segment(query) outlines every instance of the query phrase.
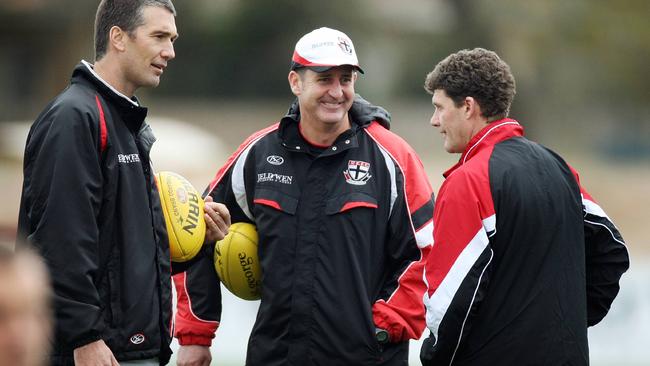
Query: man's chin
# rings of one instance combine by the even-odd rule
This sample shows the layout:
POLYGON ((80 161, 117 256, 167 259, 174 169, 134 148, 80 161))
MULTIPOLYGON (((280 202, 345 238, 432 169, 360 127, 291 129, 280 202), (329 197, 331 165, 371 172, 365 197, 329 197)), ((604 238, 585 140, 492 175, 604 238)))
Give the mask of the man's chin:
POLYGON ((321 121, 328 124, 335 124, 340 122, 344 119, 345 113, 337 112, 335 113, 325 113, 321 114, 321 121))
POLYGON ((141 87, 153 88, 157 87, 160 83, 160 77, 153 77, 151 78, 141 85, 141 87))

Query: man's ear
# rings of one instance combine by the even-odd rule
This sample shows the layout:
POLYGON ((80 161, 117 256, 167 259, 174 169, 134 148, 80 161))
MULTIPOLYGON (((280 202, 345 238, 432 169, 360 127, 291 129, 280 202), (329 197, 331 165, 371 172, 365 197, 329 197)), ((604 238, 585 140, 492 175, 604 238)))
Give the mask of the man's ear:
POLYGON ((109 45, 122 53, 126 49, 125 42, 128 34, 119 27, 114 25, 109 32, 109 45))
POLYGON ((480 106, 476 100, 472 97, 468 96, 469 97, 466 97, 463 103, 464 114, 467 119, 469 119, 475 117, 479 117, 483 114, 482 113, 480 106))
POLYGON ((294 70, 291 70, 288 75, 288 80, 290 87, 291 90, 294 95, 299 96, 301 92, 301 79, 299 73, 294 70))

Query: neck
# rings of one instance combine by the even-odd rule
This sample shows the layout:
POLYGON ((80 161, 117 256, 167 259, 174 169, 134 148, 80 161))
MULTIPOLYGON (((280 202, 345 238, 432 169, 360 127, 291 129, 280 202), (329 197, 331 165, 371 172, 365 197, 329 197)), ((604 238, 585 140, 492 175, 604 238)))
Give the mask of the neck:
POLYGON ((135 88, 125 81, 125 79, 122 74, 122 70, 118 61, 116 60, 111 60, 111 56, 107 54, 100 60, 95 62, 94 66, 94 70, 101 78, 118 91, 129 98, 133 97, 135 92, 135 88))
POLYGON ((325 123, 301 116, 300 125, 300 132, 305 139, 313 145, 325 147, 328 147, 332 145, 340 134, 350 129, 351 125, 347 113, 342 121, 335 123, 325 123))
POLYGON ((472 127, 471 138, 472 138, 491 122, 487 118, 481 117, 482 118, 478 118, 472 123, 473 129, 472 127))

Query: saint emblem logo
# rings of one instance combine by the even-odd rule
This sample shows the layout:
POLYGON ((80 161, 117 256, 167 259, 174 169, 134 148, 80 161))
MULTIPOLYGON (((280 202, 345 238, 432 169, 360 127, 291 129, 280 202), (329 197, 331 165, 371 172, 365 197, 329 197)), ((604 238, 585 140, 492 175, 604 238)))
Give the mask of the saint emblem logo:
POLYGON ((346 39, 339 37, 339 41, 338 45, 341 49, 344 52, 349 55, 353 54, 352 53, 352 47, 351 45, 346 39))
POLYGON ((348 168, 343 172, 346 182, 353 185, 365 185, 370 178, 372 177, 369 172, 370 170, 370 163, 362 161, 350 160, 348 163, 348 168))

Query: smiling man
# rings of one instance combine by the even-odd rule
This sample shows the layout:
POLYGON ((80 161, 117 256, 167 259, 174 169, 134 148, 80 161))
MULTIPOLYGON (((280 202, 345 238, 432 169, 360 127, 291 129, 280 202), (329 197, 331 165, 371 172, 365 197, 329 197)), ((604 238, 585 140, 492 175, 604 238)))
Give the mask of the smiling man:
MULTIPOLYGON (((259 236, 259 255, 263 273, 261 303, 248 348, 246 365, 408 365, 408 339, 418 339, 424 328, 424 310, 421 300, 426 288, 422 280, 423 258, 431 246, 433 203, 432 190, 417 154, 400 138, 389 131, 389 114, 383 109, 372 105, 355 95, 355 83, 361 70, 352 41, 342 32, 327 28, 319 28, 303 36, 296 44, 288 77, 289 88, 297 98, 280 122, 254 134, 232 155, 206 190, 206 194, 227 205, 235 222, 255 223, 259 236)), ((220 320, 220 290, 211 259, 207 256, 203 265, 198 264, 175 278, 179 300, 176 334, 180 341, 179 365, 209 365, 209 345, 220 320)))
MULTIPOLYGON (((51 365, 128 365, 132 362, 142 365, 167 364, 170 354, 172 304, 171 291, 171 267, 168 241, 149 155, 155 139, 145 119, 147 111, 133 95, 140 87, 156 87, 168 63, 175 57, 174 42, 178 36, 175 21, 175 9, 170 0, 102 0, 98 7, 95 24, 95 63, 81 62, 73 71, 70 86, 48 105, 33 124, 28 136, 24 159, 24 179, 19 217, 19 236, 38 250, 43 257, 52 275, 55 326, 51 365)), ((205 209, 212 219, 208 221, 208 240, 221 239, 227 228, 221 217, 228 218, 225 206, 208 202, 205 209)))

